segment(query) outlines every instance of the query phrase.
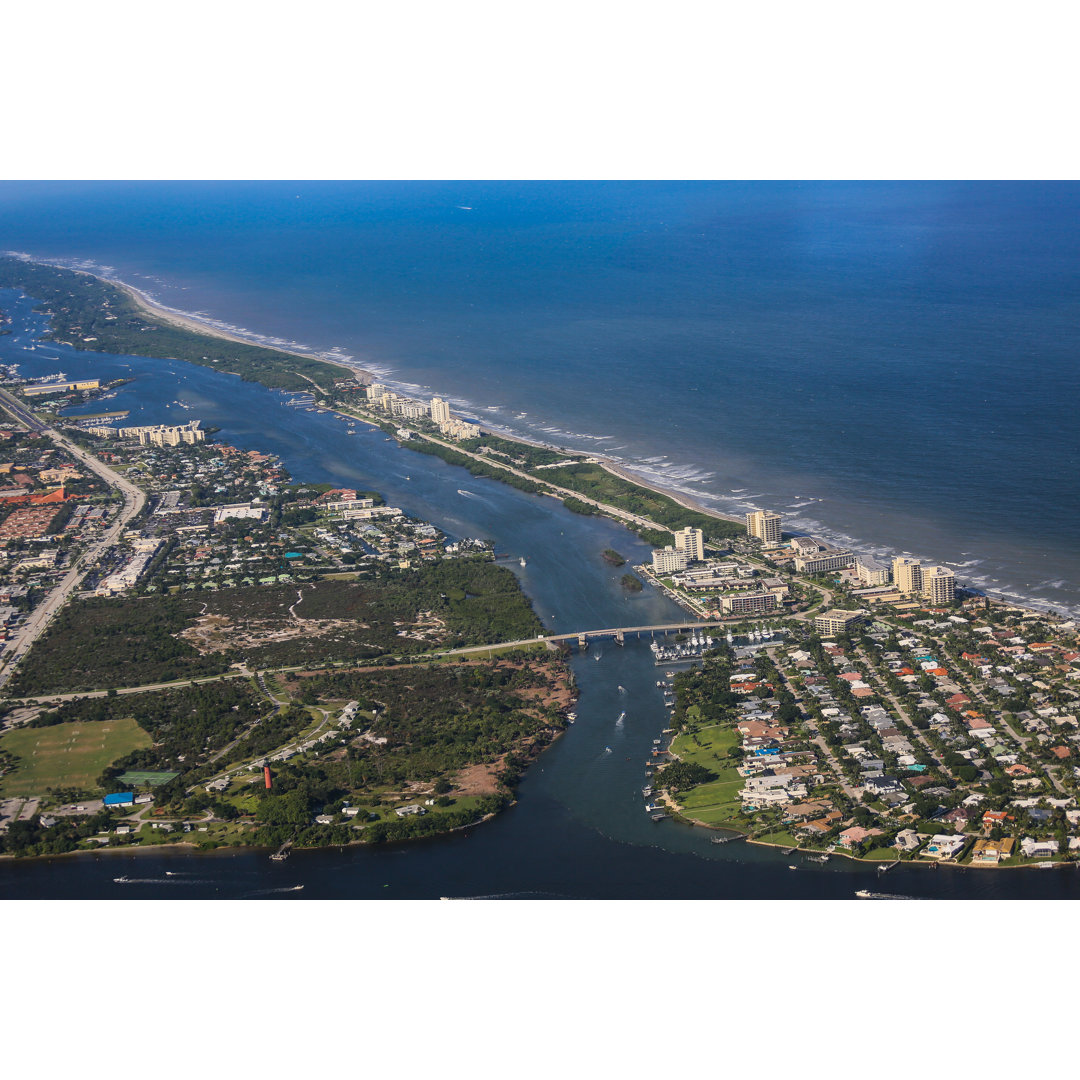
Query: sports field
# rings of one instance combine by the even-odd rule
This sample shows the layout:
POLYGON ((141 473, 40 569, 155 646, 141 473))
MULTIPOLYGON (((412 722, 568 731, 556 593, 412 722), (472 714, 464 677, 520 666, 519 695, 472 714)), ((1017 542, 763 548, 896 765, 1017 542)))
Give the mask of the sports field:
POLYGON ((100 722, 74 722, 42 728, 26 728, 10 732, 0 739, 0 747, 18 759, 18 767, 0 779, 0 795, 5 797, 43 795, 50 788, 72 787, 89 792, 97 790, 96 779, 105 767, 133 750, 151 746, 151 736, 131 718, 100 722))

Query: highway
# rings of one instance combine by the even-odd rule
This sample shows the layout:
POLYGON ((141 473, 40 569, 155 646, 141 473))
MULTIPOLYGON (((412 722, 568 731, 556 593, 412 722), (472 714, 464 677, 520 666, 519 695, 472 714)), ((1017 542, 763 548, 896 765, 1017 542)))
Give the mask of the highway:
POLYGON ((47 436, 70 453, 73 458, 120 490, 124 497, 124 505, 119 515, 103 536, 80 555, 61 581, 31 615, 12 640, 7 642, 0 656, 0 689, 8 683, 17 664, 47 627, 51 620, 82 581, 89 570, 109 548, 116 544, 127 525, 144 507, 146 500, 144 492, 56 430, 44 424, 6 390, 0 389, 0 407, 31 429, 47 436))

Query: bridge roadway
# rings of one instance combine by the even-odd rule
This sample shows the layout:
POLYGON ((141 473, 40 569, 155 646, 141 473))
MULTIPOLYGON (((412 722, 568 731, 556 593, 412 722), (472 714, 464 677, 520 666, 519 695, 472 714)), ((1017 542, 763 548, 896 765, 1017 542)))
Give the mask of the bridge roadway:
POLYGON ((621 633, 623 636, 636 634, 679 631, 685 631, 703 628, 718 627, 726 624, 719 622, 699 621, 671 624, 661 624, 645 626, 614 628, 576 632, 557 635, 547 636, 543 640, 552 642, 568 640, 577 640, 582 637, 589 639, 595 638, 614 637, 621 633))
MULTIPOLYGON (((433 660, 448 656, 463 656, 489 653, 494 651, 561 641, 576 641, 583 634, 590 640, 618 635, 684 631, 725 625, 717 622, 687 622, 681 623, 594 630, 530 638, 511 641, 471 646, 401 658, 413 661, 433 660)), ((244 667, 217 675, 135 686, 113 688, 120 695, 172 690, 212 682, 241 678, 247 679, 265 674, 286 674, 304 671, 316 671, 334 668, 356 668, 357 664, 347 661, 337 661, 324 664, 311 664, 263 669, 257 672, 244 667)), ((65 701, 103 697, 109 693, 108 688, 13 698, 7 698, 6 703, 13 706, 57 703, 65 701)))

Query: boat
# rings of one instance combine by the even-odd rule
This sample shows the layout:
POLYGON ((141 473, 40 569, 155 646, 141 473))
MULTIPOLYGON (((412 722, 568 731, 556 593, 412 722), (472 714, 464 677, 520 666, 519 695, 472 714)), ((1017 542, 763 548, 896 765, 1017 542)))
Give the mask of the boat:
POLYGON ((616 723, 622 723, 626 716, 626 712, 624 711, 619 714, 616 723))
POLYGON ((789 871, 790 870, 797 870, 798 868, 797 866, 790 864, 788 866, 789 871))
POLYGON ((812 862, 819 863, 823 863, 827 862, 829 858, 828 854, 823 854, 818 856, 808 856, 808 860, 812 862))
POLYGON ((519 563, 521 567, 525 567, 527 565, 526 560, 523 556, 519 559, 519 563))
POLYGON ((667 814, 662 812, 651 814, 651 819, 654 823, 659 821, 667 817, 667 814))
POLYGON ((565 714, 568 721, 572 723, 576 720, 577 716, 576 712, 570 711, 565 714))
POLYGON ((642 789, 642 795, 647 798, 651 795, 653 790, 651 786, 647 786, 642 789))
POLYGON ((116 883, 127 883, 130 879, 126 876, 122 876, 120 877, 116 877, 112 880, 116 883))
POLYGON ((710 843, 718 845, 727 843, 734 838, 730 837, 715 837, 710 839, 710 843))

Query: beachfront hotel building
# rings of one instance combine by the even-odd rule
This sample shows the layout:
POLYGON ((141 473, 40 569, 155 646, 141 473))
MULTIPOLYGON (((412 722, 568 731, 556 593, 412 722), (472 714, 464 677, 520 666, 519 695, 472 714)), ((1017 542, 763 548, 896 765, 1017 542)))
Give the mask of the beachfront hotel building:
POLYGON ((878 586, 888 584, 891 579, 891 572, 889 567, 869 556, 860 554, 856 556, 855 569, 860 582, 868 586, 878 586))
POLYGON ((430 405, 430 412, 432 421, 438 425, 450 422, 451 417, 449 404, 444 400, 438 397, 432 397, 430 405))
POLYGON ((932 566, 924 569, 922 573, 922 597, 933 604, 944 604, 952 602, 955 598, 955 574, 946 567, 938 566, 932 566))
POLYGON ((688 562, 701 561, 705 560, 704 547, 704 535, 702 530, 691 527, 687 527, 674 533, 675 549, 684 553, 688 562))
POLYGON ((747 536, 758 539, 767 544, 779 544, 781 540, 781 515, 765 511, 754 511, 746 514, 746 522, 747 536))
POLYGON ((652 555, 653 571, 657 574, 670 574, 685 571, 687 566, 687 556, 685 552, 677 550, 670 546, 654 550, 652 555))
POLYGON ((849 568, 854 564, 855 556, 850 552, 833 549, 826 549, 817 554, 795 557, 794 564, 796 571, 801 574, 811 574, 826 573, 849 568))
POLYGON ((917 594, 922 592, 922 570, 921 563, 917 560, 905 557, 896 557, 893 561, 893 579, 899 592, 906 594, 917 594))

